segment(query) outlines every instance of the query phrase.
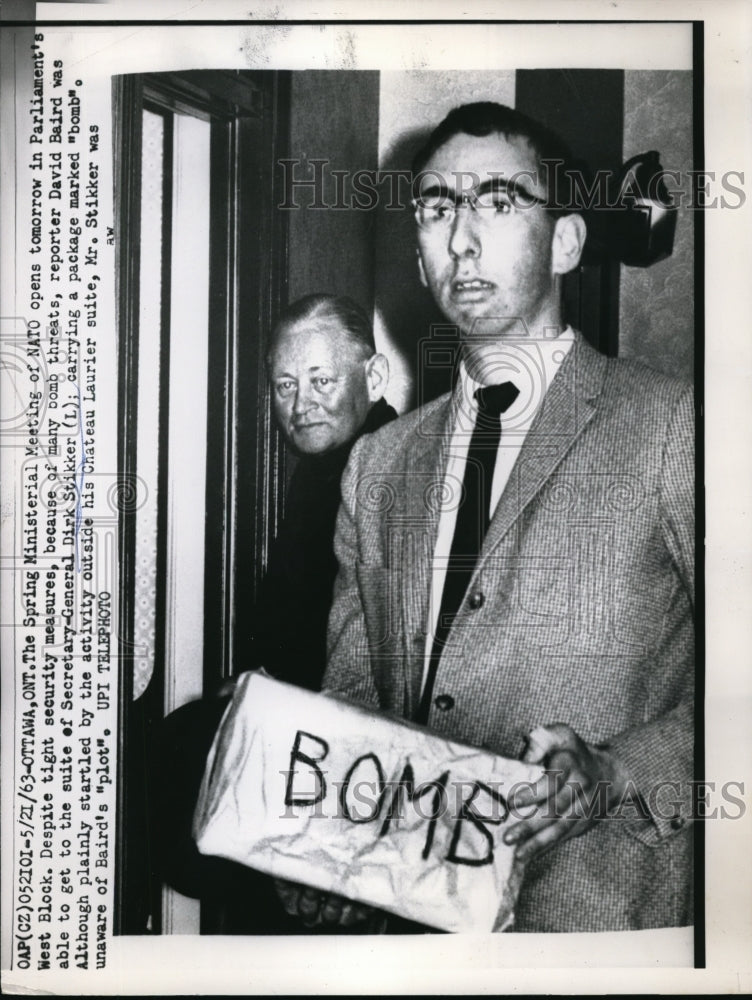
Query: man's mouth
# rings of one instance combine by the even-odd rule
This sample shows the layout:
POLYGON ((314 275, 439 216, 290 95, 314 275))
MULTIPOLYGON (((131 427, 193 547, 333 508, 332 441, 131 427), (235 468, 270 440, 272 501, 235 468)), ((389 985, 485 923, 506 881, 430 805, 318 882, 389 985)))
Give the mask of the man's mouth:
POLYGON ((451 289, 453 297, 471 298, 481 297, 495 288, 494 284, 479 278, 474 278, 470 279, 456 279, 452 282, 451 289))

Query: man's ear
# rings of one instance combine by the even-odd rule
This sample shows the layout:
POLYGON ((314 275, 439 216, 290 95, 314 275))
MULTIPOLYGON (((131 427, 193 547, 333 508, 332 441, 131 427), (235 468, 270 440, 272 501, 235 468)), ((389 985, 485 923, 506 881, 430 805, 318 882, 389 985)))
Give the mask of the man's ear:
POLYGON ((566 274, 575 268, 579 263, 584 247, 587 231, 585 222, 581 215, 575 213, 561 216, 556 220, 552 243, 552 274, 566 274))
POLYGON ((420 281, 424 288, 428 288, 428 285, 423 264, 421 255, 420 250, 416 248, 416 253, 418 264, 419 275, 420 281))
POLYGON ((370 402, 375 402, 382 398, 387 387, 389 379, 389 364, 387 358, 382 354, 376 352, 366 363, 365 368, 369 399, 370 402))

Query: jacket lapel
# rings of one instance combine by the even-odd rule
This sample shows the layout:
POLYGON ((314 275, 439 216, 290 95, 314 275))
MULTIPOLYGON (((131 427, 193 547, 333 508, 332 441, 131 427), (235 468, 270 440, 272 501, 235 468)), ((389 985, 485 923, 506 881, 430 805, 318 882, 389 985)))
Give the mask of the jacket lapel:
POLYGON ((575 343, 549 387, 539 411, 526 437, 487 532, 478 566, 501 541, 526 507, 537 494, 579 437, 596 412, 595 400, 602 388, 607 363, 606 358, 591 348, 580 334, 576 333, 575 343))
POLYGON ((420 606, 416 606, 417 617, 410 616, 411 623, 424 621, 430 583, 431 567, 438 529, 441 494, 451 439, 453 421, 454 397, 445 397, 436 403, 422 419, 408 449, 404 474, 406 478, 406 495, 405 527, 410 533, 414 548, 412 565, 414 569, 413 581, 418 592, 415 596, 420 606))
POLYGON ((432 566, 438 528, 443 483, 459 397, 456 390, 453 395, 444 397, 429 405, 407 450, 404 474, 406 478, 404 522, 402 529, 402 563, 401 608, 405 662, 409 666, 404 677, 404 713, 409 719, 417 707, 424 659, 424 646, 432 581, 432 566))

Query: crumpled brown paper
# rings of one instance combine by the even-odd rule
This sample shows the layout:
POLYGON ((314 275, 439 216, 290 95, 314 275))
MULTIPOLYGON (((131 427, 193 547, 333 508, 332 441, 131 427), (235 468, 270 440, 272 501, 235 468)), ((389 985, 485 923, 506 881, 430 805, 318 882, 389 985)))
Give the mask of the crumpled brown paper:
POLYGON ((505 797, 516 783, 536 781, 542 775, 540 768, 446 740, 427 731, 325 694, 316 694, 273 680, 261 671, 242 674, 210 752, 194 818, 194 836, 201 853, 221 856, 273 875, 329 891, 446 931, 489 932, 509 928, 522 874, 502 836, 508 821, 505 797))

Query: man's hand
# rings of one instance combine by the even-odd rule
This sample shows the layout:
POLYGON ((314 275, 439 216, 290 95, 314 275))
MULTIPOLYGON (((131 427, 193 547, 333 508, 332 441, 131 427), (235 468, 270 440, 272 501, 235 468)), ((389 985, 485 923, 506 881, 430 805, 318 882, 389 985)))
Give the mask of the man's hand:
POLYGON ((530 733, 528 747, 521 760, 543 766, 548 773, 535 785, 523 785, 510 795, 509 808, 519 810, 537 806, 534 815, 513 824, 504 835, 504 842, 517 845, 515 857, 518 862, 525 862, 561 842, 584 833, 599 819, 603 818, 610 807, 621 799, 627 787, 627 776, 620 764, 608 751, 586 743, 568 725, 557 723, 549 726, 539 727, 530 733))
POLYGON ((363 925, 368 921, 372 920, 374 924, 373 933, 379 933, 384 928, 377 928, 377 923, 383 923, 382 915, 372 907, 353 902, 333 893, 328 893, 297 883, 275 878, 274 882, 276 890, 285 911, 288 915, 299 917, 307 928, 317 927, 350 928, 363 925))

